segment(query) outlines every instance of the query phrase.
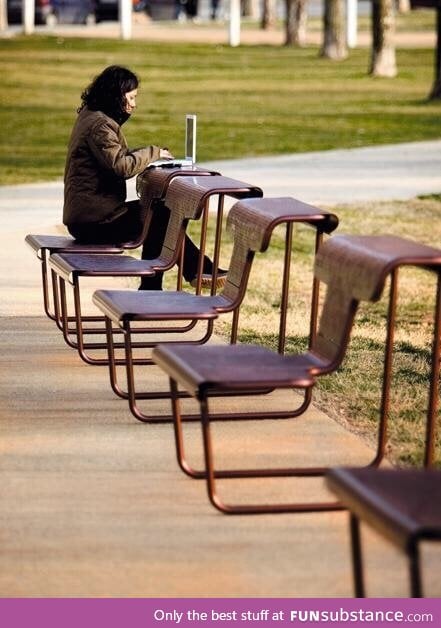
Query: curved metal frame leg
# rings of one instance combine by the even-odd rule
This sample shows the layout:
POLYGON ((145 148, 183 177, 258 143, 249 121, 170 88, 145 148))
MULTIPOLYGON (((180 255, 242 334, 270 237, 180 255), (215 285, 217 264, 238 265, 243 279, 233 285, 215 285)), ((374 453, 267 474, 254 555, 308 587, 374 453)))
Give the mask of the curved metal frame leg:
POLYGON ((48 270, 47 265, 48 253, 47 249, 41 250, 41 255, 36 256, 40 259, 41 265, 42 288, 43 292, 43 305, 45 313, 51 320, 56 321, 56 315, 55 311, 51 311, 49 284, 48 277, 48 270))
MULTIPOLYGON (((180 405, 180 396, 176 381, 170 378, 171 399, 173 415, 176 453, 178 465, 185 474, 194 479, 205 479, 210 502, 220 511, 227 514, 250 514, 284 512, 304 512, 341 510, 342 506, 337 502, 325 503, 289 503, 246 505, 231 505, 224 503, 216 491, 216 479, 260 478, 271 477, 309 477, 322 476, 327 469, 321 467, 307 469, 303 468, 244 469, 224 470, 215 470, 210 430, 210 421, 219 419, 219 415, 210 415, 207 398, 200 400, 200 416, 191 414, 191 418, 201 419, 202 425, 203 445, 205 465, 203 469, 196 469, 190 465, 186 458, 185 451, 183 428, 182 422, 189 419, 189 415, 182 416, 180 405)), ((228 416, 223 418, 228 421, 228 416)))
MULTIPOLYGON (((139 420, 146 423, 158 423, 171 422, 174 418, 170 415, 151 416, 144 413, 140 408, 138 404, 138 400, 166 399, 170 399, 170 391, 166 390, 154 392, 136 392, 134 365, 138 364, 155 366, 154 362, 150 359, 135 360, 133 356, 133 344, 131 338, 131 327, 129 321, 125 321, 123 325, 125 352, 124 363, 126 368, 127 386, 127 392, 121 389, 114 379, 118 392, 114 389, 117 395, 122 396, 121 393, 128 399, 130 411, 139 420)), ((192 341, 185 341, 184 344, 203 344, 211 337, 214 323, 211 319, 207 323, 207 330, 205 334, 201 339, 192 341)), ((199 420, 199 415, 186 417, 186 420, 199 420)), ((111 378, 116 376, 116 371, 113 367, 110 371, 111 378)), ((179 396, 187 397, 188 394, 180 391, 179 396)), ((175 341, 166 341, 165 344, 175 344, 175 341)))
POLYGON ((437 415, 439 400, 439 395, 438 390, 440 374, 441 348, 441 274, 438 274, 436 301, 434 316, 434 334, 432 356, 431 377, 427 415, 424 466, 429 468, 433 466, 436 442, 436 435, 437 415))
POLYGON ((354 597, 359 598, 365 598, 365 590, 363 572, 363 566, 362 551, 360 531, 360 523, 357 517, 353 513, 349 513, 351 547, 352 565, 354 589, 354 597))
POLYGON ((320 468, 302 469, 298 468, 286 469, 260 469, 225 471, 221 472, 215 471, 214 459, 210 429, 210 416, 207 397, 200 400, 203 440, 206 481, 207 490, 209 499, 213 506, 225 514, 247 514, 316 512, 340 510, 344 507, 338 502, 289 503, 257 504, 236 505, 225 503, 219 495, 216 486, 216 478, 278 477, 322 476, 326 469, 320 468))
POLYGON ((397 288, 398 270, 396 269, 391 272, 386 338, 384 356, 384 362, 381 399, 376 455, 368 466, 378 466, 384 458, 387 441, 387 434, 390 403, 390 394, 392 374, 395 322, 396 318, 397 288))
POLYGON ((409 566, 410 586, 411 598, 423 598, 422 582, 420 564, 420 555, 418 541, 416 538, 411 544, 409 551, 409 566))

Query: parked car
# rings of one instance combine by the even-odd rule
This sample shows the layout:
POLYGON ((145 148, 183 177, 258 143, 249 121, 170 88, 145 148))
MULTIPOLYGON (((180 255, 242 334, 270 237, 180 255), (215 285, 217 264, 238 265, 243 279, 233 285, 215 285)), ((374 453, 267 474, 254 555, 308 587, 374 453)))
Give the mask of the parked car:
MULTIPOLYGON (((35 24, 41 24, 54 25, 58 23, 73 24, 83 24, 95 22, 95 4, 94 0, 35 0, 35 24)), ((8 23, 13 24, 22 22, 22 0, 8 0, 8 23)))
POLYGON ((95 16, 96 22, 109 21, 117 21, 119 14, 119 0, 96 0, 95 7, 95 16))
MULTIPOLYGON (((133 12, 145 12, 154 20, 171 20, 176 18, 176 0, 133 0, 133 12)), ((119 18, 119 4, 118 0, 96 0, 95 11, 96 21, 99 22, 107 20, 117 21, 119 18)))
POLYGON ((49 20, 49 23, 72 24, 86 24, 95 23, 95 4, 94 0, 51 0, 53 12, 53 18, 49 20))
POLYGON ((172 20, 177 18, 179 11, 179 7, 176 0, 146 0, 146 11, 149 16, 154 20, 172 20))
MULTIPOLYGON (((35 24, 44 24, 48 23, 48 19, 53 13, 50 0, 35 0, 35 24)), ((7 5, 7 18, 9 24, 13 24, 22 23, 22 0, 8 0, 7 5)))
MULTIPOLYGON (((119 17, 119 0, 96 0, 95 5, 95 14, 96 22, 107 21, 118 21, 119 17)), ((141 12, 145 10, 146 3, 145 0, 132 0, 133 7, 133 11, 137 12, 141 12)))

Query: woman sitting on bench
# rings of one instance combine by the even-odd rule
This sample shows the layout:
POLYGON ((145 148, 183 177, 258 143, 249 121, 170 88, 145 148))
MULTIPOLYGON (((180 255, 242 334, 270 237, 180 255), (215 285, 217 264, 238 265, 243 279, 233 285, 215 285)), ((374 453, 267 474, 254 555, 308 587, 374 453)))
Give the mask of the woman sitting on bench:
MULTIPOLYGON (((126 201, 126 180, 142 172, 151 162, 161 158, 174 158, 168 150, 154 145, 130 151, 120 127, 128 120, 135 108, 139 81, 136 75, 128 69, 117 66, 109 66, 86 88, 81 97, 82 101, 69 143, 65 169, 63 221, 71 235, 83 243, 112 244, 132 241, 139 237, 142 230, 141 204, 138 200, 126 201)), ((163 210, 154 213, 142 251, 142 259, 155 259, 160 255, 169 219, 169 213, 165 205, 163 210)), ((190 283, 196 279, 199 250, 186 235, 183 276, 190 283)), ((142 279, 140 289, 159 291, 162 287, 162 272, 142 279)), ((205 256, 203 274, 212 275, 212 261, 205 256)), ((226 274, 220 270, 220 276, 226 274)))

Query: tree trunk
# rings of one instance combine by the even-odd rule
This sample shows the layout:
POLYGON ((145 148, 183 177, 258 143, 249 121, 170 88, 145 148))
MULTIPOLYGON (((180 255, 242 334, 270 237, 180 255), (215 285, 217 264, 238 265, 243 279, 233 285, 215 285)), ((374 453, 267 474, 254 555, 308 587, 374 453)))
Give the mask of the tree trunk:
POLYGON ((276 0, 263 0, 262 12, 262 16, 261 27, 265 30, 270 29, 274 27, 276 22, 276 0))
POLYGON ((396 0, 396 5, 397 9, 400 14, 405 14, 409 13, 411 9, 411 5, 410 0, 396 0))
POLYGON ((374 76, 385 77, 395 77, 397 72, 394 40, 395 26, 395 19, 394 4, 393 0, 373 0, 372 5, 372 48, 371 65, 369 73, 374 76))
POLYGON ((440 5, 436 8, 437 14, 437 39, 435 51, 435 78, 431 93, 429 97, 431 99, 441 99, 441 7, 440 5))
POLYGON ((0 0, 0 31, 4 31, 7 30, 8 26, 7 11, 7 0, 0 0))
POLYGON ((325 0, 324 13, 324 42, 320 53, 323 57, 335 60, 341 60, 347 57, 347 51, 345 25, 344 0, 325 0))
POLYGON ((259 6, 258 0, 241 0, 241 12, 243 17, 257 18, 259 14, 259 6))
POLYGON ((306 42, 307 7, 307 0, 285 0, 286 8, 286 36, 285 45, 290 46, 303 46, 306 42))

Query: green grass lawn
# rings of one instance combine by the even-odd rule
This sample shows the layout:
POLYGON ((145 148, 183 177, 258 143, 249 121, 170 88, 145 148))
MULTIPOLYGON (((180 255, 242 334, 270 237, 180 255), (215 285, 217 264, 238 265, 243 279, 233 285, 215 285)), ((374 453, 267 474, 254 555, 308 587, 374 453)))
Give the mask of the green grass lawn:
POLYGON ((4 83, 0 102, 1 148, 0 184, 26 182, 62 177, 66 146, 82 90, 88 82, 108 64, 123 64, 132 68, 140 75, 142 82, 137 113, 124 129, 132 147, 154 143, 168 146, 179 154, 183 145, 183 116, 185 112, 197 112, 199 125, 198 156, 200 161, 257 155, 276 154, 419 140, 441 137, 441 103, 426 101, 433 79, 433 50, 398 50, 399 76, 395 79, 373 79, 367 76, 368 50, 354 49, 346 61, 338 63, 318 58, 318 48, 292 49, 275 46, 246 46, 233 49, 227 46, 151 43, 136 41, 68 39, 53 37, 36 36, 0 40, 0 61, 4 83))

